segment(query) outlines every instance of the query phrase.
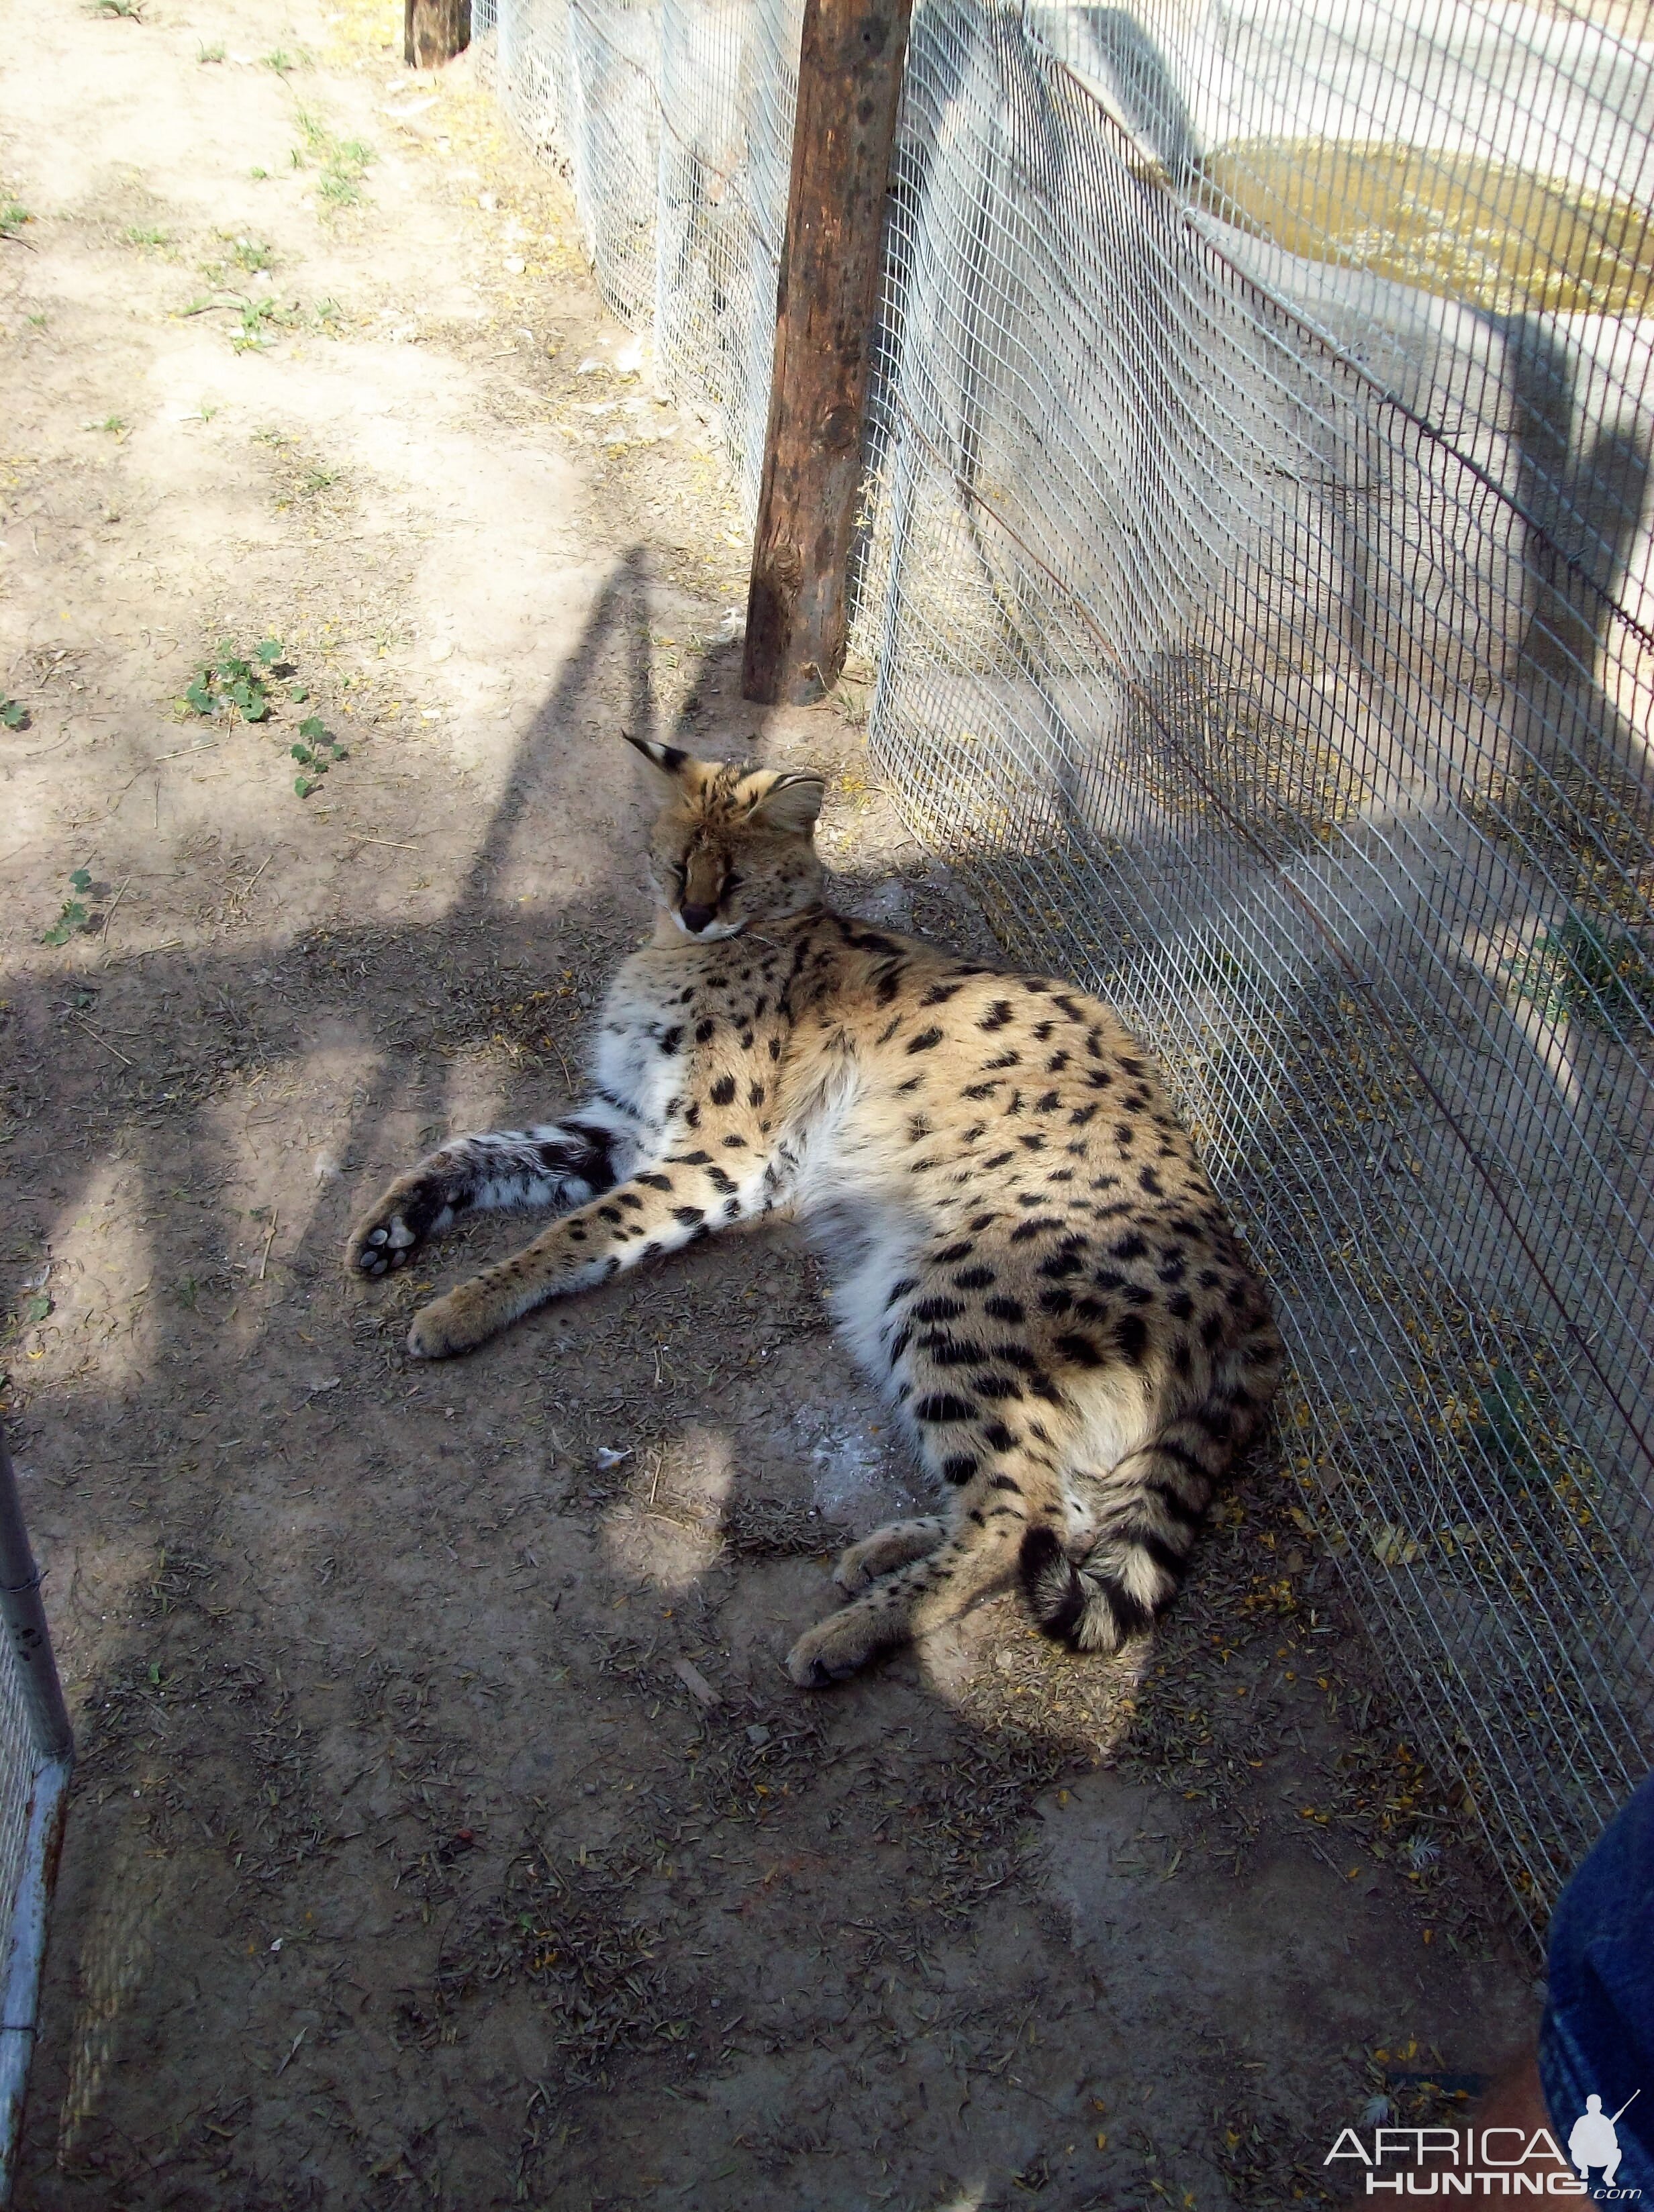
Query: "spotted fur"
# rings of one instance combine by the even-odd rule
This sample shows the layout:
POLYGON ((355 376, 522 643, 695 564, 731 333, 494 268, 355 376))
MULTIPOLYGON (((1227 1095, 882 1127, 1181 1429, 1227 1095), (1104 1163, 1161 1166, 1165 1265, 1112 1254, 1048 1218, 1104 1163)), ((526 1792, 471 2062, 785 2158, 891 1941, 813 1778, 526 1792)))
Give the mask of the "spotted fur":
POLYGON ((1278 1377, 1281 1351, 1266 1298, 1144 1053, 1104 1006, 1056 981, 988 969, 828 909, 812 838, 824 787, 817 776, 708 764, 648 745, 667 795, 650 845, 660 908, 653 939, 620 969, 603 1010, 587 1103, 554 1125, 455 1139, 392 1184, 355 1231, 349 1264, 371 1276, 390 1273, 466 1210, 532 1205, 563 1210, 534 1242, 421 1310, 408 1340, 417 1358, 469 1350, 533 1308, 711 1234, 787 1212, 815 1230, 836 1267, 836 1313, 850 1346, 891 1399, 918 1455, 948 1498, 946 1513, 883 1528, 845 1553, 836 1578, 849 1601, 799 1640, 788 1663, 797 1682, 816 1686, 857 1668, 879 1650, 932 1630, 1018 1575, 1038 1626, 1079 1651, 1110 1652, 1147 1626, 1177 1589, 1214 1487, 1258 1425, 1278 1377))

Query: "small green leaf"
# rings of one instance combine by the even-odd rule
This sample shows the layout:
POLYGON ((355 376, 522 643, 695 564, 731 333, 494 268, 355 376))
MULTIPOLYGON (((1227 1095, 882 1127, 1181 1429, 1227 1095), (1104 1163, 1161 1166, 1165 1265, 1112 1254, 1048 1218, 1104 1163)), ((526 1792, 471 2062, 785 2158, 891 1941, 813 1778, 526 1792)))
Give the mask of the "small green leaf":
POLYGON ((261 641, 256 648, 257 658, 266 668, 280 658, 282 653, 282 647, 279 641, 272 638, 266 638, 261 641))
POLYGON ((84 925, 88 918, 88 909, 76 900, 65 902, 56 923, 42 935, 40 942, 55 946, 62 946, 84 925))
POLYGON ((301 799, 307 797, 317 787, 316 783, 301 774, 295 779, 294 787, 295 792, 301 799))
POLYGON ((327 735, 325 725, 320 717, 310 716, 304 719, 299 726, 299 732, 301 737, 313 743, 324 741, 327 735))
POLYGON ((186 703, 200 715, 210 716, 214 711, 214 701, 205 681, 198 678, 189 685, 185 695, 186 703))
POLYGON ((53 1310, 53 1302, 46 1293, 38 1293, 25 1299, 19 1309, 19 1319, 24 1326, 36 1325, 45 1321, 53 1310))
POLYGON ((8 698, 0 701, 0 724, 11 730, 25 729, 28 725, 29 717, 27 709, 19 702, 8 698))
POLYGON ((307 689, 300 684, 294 684, 289 687, 289 698, 295 703, 304 703, 307 699, 308 696, 307 689))
POLYGON ((77 869, 71 873, 69 879, 71 889, 77 892, 82 892, 91 888, 92 878, 89 871, 83 867, 77 869))
POLYGON ((301 744, 295 743, 289 748, 290 757, 303 764, 308 764, 313 761, 314 756, 310 748, 301 744))

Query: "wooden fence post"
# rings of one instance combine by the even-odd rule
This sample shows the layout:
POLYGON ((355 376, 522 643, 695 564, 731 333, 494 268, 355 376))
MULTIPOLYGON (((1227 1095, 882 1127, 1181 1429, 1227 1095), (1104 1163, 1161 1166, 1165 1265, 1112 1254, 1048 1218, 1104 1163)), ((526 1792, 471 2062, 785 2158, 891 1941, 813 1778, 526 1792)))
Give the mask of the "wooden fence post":
POLYGON ((428 69, 437 67, 453 58, 471 43, 471 0, 404 0, 404 63, 408 68, 428 69))
POLYGON ((781 264, 771 399, 751 581, 743 682, 745 698, 761 703, 809 703, 831 689, 842 666, 847 634, 847 574, 861 477, 871 345, 881 270, 885 199, 899 103, 911 0, 806 0, 788 211, 781 264))

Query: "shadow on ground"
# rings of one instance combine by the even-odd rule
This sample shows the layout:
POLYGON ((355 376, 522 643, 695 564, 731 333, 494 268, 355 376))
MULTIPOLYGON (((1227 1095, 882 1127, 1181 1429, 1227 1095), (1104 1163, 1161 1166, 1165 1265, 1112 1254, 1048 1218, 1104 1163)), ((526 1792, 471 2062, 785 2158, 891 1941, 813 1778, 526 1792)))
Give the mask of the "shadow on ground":
MULTIPOLYGON (((1280 1479, 1261 1461, 1223 1507, 1184 1611, 1152 1650, 1104 1668, 1051 1652, 1003 1601, 929 1648, 826 1697, 794 1691, 780 1657, 826 1602, 832 1549, 904 1502, 911 1474, 825 1327, 813 1260, 785 1234, 731 1242, 532 1320, 465 1364, 413 1370, 399 1350, 410 1304, 520 1232, 485 1224, 384 1291, 347 1285, 336 1257, 360 1197, 450 1127, 554 1110, 607 969, 644 921, 641 894, 503 902, 495 880, 525 842, 554 853, 592 781, 632 772, 566 739, 595 716, 651 727, 648 576, 636 553, 618 561, 444 917, 429 926, 345 927, 28 982, 6 1018, 21 1112, 6 1207, 20 1280, 48 1262, 49 1317, 20 1323, 11 1354, 17 1449, 82 1740, 18 2195, 30 2207, 918 2206, 1269 2204, 1318 2195, 1331 2133, 1376 2093, 1429 2106, 1432 2073, 1482 2069, 1523 2018, 1524 1970, 1280 1479)), ((910 848, 893 871, 868 818, 851 890, 890 921, 975 928, 910 848)), ((826 715, 776 724, 774 749, 829 756, 837 805, 860 784, 851 733, 826 715)), ((738 672, 714 653, 678 738, 720 751, 738 672)))

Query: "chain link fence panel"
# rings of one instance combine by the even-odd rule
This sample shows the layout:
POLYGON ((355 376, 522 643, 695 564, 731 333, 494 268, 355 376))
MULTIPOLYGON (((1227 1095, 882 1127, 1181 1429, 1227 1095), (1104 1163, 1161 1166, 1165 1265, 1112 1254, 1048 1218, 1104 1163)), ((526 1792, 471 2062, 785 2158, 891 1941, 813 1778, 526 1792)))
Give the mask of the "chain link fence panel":
MULTIPOLYGON (((1108 998, 1152 1047, 1278 1298, 1292 1358, 1280 1431, 1302 1526, 1335 1551, 1433 1763, 1474 1814, 1535 1927, 1654 1745, 1654 592, 1647 477, 1654 440, 1654 51, 1625 1, 1145 0, 1134 10, 922 0, 915 12, 890 210, 858 590, 856 647, 874 665, 871 744, 917 826, 966 875, 1010 948, 1108 998)), ((654 341, 662 380, 721 425, 751 514, 761 460, 799 31, 793 5, 498 0, 496 75, 511 112, 569 168, 605 296, 654 341)))

